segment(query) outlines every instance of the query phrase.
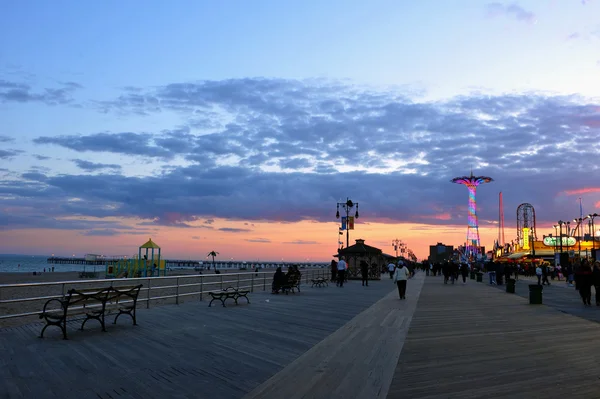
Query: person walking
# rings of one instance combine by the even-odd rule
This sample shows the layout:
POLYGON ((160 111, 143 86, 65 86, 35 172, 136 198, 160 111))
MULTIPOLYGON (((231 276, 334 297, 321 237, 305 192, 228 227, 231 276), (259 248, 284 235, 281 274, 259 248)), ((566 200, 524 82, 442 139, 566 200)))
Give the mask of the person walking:
POLYGON ((365 260, 361 260, 360 265, 362 282, 362 286, 368 286, 368 279, 369 267, 366 261, 365 260))
POLYGON ((548 279, 549 272, 549 268, 547 264, 543 264, 542 267, 542 285, 550 285, 550 283, 548 279))
POLYGON ((397 285, 399 293, 400 299, 406 299, 406 293, 407 281, 409 277, 409 271, 404 265, 403 261, 400 260, 393 274, 393 280, 397 285))
POLYGON ((468 265, 465 263, 464 262, 461 266, 461 275, 463 280, 463 284, 466 284, 466 282, 469 270, 468 265))
POLYGON ((345 258, 341 257, 339 262, 337 264, 337 273, 338 281, 337 285, 340 287, 343 287, 346 271, 346 265, 345 258))
POLYGON ((535 270, 535 273, 537 277, 537 281, 538 281, 537 285, 541 285, 542 273, 542 268, 538 265, 535 270))
POLYGON ((390 279, 393 279, 393 277, 396 266, 394 263, 389 263, 388 266, 388 272, 390 276, 390 279))
POLYGON ((579 270, 576 274, 576 286, 577 286, 584 305, 591 306, 591 287, 593 283, 593 273, 590 267, 586 262, 579 268, 579 270))
POLYGON ((592 281, 595 288, 595 294, 596 306, 600 306, 600 261, 595 261, 594 266, 592 273, 592 281))
POLYGON ((337 263, 334 259, 333 261, 332 259, 330 267, 331 269, 331 282, 336 282, 337 280, 337 263))

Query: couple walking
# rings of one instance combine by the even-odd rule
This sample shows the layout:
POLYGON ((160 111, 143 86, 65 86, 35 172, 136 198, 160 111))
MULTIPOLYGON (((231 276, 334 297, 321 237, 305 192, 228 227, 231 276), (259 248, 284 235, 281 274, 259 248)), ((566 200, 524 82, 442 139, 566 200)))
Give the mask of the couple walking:
POLYGON ((397 285, 399 293, 400 299, 406 299, 406 293, 407 281, 410 277, 410 273, 402 260, 399 260, 397 266, 392 263, 388 265, 389 270, 393 268, 393 282, 397 285))

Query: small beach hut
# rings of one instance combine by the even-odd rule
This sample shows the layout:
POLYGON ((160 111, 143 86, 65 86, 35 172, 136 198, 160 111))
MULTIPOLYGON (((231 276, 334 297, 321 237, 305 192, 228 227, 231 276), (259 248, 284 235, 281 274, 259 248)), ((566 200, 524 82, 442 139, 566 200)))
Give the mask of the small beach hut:
POLYGON ((160 270, 163 269, 163 276, 166 275, 166 268, 161 268, 161 247, 150 239, 146 243, 139 247, 139 251, 138 262, 140 262, 138 270, 142 271, 144 277, 149 276, 149 270, 152 277, 155 273, 160 276, 160 270))
POLYGON ((355 239, 356 243, 346 248, 339 250, 337 257, 345 256, 348 267, 348 279, 361 279, 360 261, 365 260, 369 266, 369 279, 375 279, 377 280, 381 278, 381 269, 387 259, 385 253, 384 255, 381 249, 365 244, 365 239, 355 239))

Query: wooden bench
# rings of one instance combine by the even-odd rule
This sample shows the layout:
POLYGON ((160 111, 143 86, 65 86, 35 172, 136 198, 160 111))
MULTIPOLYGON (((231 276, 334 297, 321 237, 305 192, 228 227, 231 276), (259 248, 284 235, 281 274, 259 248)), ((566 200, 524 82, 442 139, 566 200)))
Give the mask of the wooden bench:
POLYGON ((142 284, 136 286, 106 287, 101 287, 81 289, 70 289, 62 299, 51 299, 46 302, 42 312, 39 317, 45 319, 46 324, 41 331, 40 338, 42 338, 46 329, 50 326, 56 326, 60 328, 63 334, 63 339, 67 339, 67 319, 73 316, 81 315, 85 316, 84 320, 81 325, 80 329, 83 330, 87 321, 93 319, 99 321, 102 327, 102 331, 106 331, 105 324, 105 317, 110 310, 116 310, 118 313, 113 323, 114 325, 121 314, 128 314, 132 317, 134 325, 137 325, 135 309, 136 311, 137 300, 142 284), (57 306, 52 308, 53 304, 57 306))
POLYGON ((224 302, 228 299, 234 299, 236 306, 238 303, 238 299, 242 297, 246 299, 248 304, 250 303, 249 299, 247 296, 250 292, 250 290, 241 290, 230 286, 224 290, 214 291, 210 291, 209 294, 212 298, 209 304, 209 308, 215 300, 220 300, 224 308, 226 306, 224 302))
POLYGON ((312 287, 321 287, 328 286, 328 282, 325 278, 321 277, 319 277, 315 279, 311 279, 312 285, 312 287))
POLYGON ((294 294, 296 289, 300 293, 301 274, 293 274, 289 276, 288 276, 287 280, 284 284, 283 283, 281 288, 286 294, 287 295, 290 291, 294 294))

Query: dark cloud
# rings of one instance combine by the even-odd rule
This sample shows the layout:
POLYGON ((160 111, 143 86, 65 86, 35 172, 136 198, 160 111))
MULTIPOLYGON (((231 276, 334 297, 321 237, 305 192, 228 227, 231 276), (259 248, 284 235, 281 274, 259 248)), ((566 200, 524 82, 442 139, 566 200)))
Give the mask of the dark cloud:
POLYGON ((53 105, 70 104, 74 102, 72 95, 76 90, 82 88, 79 84, 72 82, 62 83, 60 87, 56 88, 47 88, 36 90, 28 84, 0 79, 0 102, 17 102, 21 103, 36 102, 40 102, 49 105, 53 105))
POLYGON ((230 228, 226 227, 224 228, 220 228, 218 229, 219 231, 236 233, 247 232, 253 231, 252 230, 240 228, 230 228))
POLYGON ((38 160, 42 161, 51 159, 51 157, 47 156, 40 155, 36 154, 32 155, 38 160))
POLYGON ((255 238, 253 239, 247 239, 244 241, 255 243, 271 243, 271 240, 264 238, 255 238))
POLYGON ((96 163, 84 160, 78 159, 73 160, 73 162, 81 169, 88 171, 96 171, 104 169, 121 169, 121 166, 116 164, 110 164, 96 163))
POLYGON ((82 136, 70 136, 40 137, 33 140, 35 144, 51 144, 61 146, 75 151, 82 152, 92 151, 95 152, 109 152, 122 154, 171 158, 173 154, 167 149, 156 146, 153 141, 152 135, 140 133, 121 133, 117 134, 103 133, 92 134, 94 135, 82 136))
POLYGON ((0 143, 7 143, 16 141, 14 139, 14 138, 6 136, 4 136, 0 135, 0 143))
POLYGON ((11 159, 18 155, 22 153, 24 151, 16 150, 4 150, 0 149, 0 159, 7 159, 5 160, 11 159))
POLYGON ((82 233, 82 235, 87 236, 114 236, 123 234, 120 231, 112 229, 100 229, 98 230, 93 230, 87 231, 82 233))

